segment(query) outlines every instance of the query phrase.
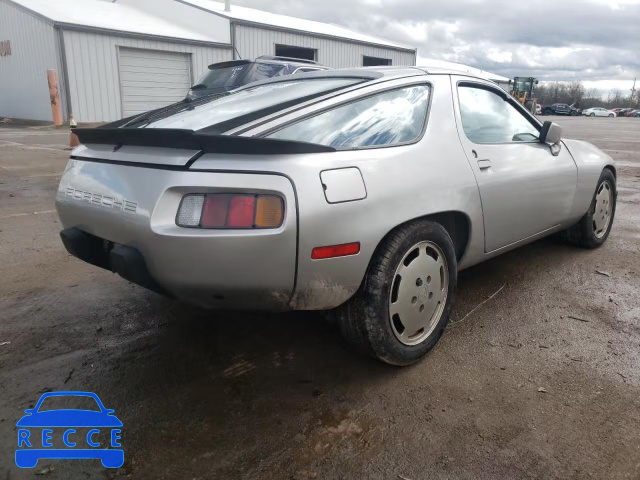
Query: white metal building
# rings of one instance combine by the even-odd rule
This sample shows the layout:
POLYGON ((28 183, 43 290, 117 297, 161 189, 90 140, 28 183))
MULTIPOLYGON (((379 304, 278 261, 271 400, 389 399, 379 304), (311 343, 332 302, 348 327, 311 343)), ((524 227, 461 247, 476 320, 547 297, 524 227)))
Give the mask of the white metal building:
POLYGON ((236 58, 252 59, 262 55, 281 55, 312 59, 335 68, 360 66, 370 64, 415 65, 416 57, 415 49, 332 25, 278 15, 233 5, 226 11, 225 4, 206 0, 119 0, 115 3, 96 0, 0 0, 0 116, 51 122, 52 116, 46 70, 53 69, 57 75, 64 121, 73 115, 77 122, 108 122, 183 99, 188 89, 206 70, 209 64, 236 58))
POLYGON ((239 57, 252 59, 262 55, 272 55, 293 56, 315 60, 324 65, 334 68, 342 68, 378 65, 416 65, 416 49, 393 42, 350 30, 341 26, 266 12, 250 8, 233 5, 229 10, 225 12, 225 4, 208 0, 176 0, 182 3, 226 19, 230 22, 232 42, 239 57))

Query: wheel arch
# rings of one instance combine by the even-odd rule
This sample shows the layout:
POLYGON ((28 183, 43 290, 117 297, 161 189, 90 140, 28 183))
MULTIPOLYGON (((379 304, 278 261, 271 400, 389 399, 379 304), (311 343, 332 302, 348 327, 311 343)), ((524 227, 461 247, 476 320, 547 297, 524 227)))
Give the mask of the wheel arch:
POLYGON ((439 224, 447 231, 453 242, 456 254, 456 260, 459 262, 464 255, 468 246, 471 232, 471 221, 467 214, 461 211, 454 210, 437 212, 409 219, 395 226, 391 229, 379 240, 369 261, 369 265, 379 250, 380 246, 388 237, 392 235, 399 229, 409 224, 420 221, 431 221, 439 224))
POLYGON ((606 164, 603 170, 610 170, 617 182, 617 171, 614 165, 610 164, 607 165, 606 164))

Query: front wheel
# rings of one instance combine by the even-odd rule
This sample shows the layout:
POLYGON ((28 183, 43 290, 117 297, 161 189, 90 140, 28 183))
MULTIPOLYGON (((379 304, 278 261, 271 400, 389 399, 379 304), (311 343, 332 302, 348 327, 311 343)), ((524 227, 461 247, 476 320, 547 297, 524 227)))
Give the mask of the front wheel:
POLYGON ((614 118, 614 114, 610 114, 608 115, 610 118, 614 118))
POLYGON ((577 224, 569 228, 566 232, 568 240, 577 245, 584 248, 596 248, 602 245, 607 239, 611 230, 615 214, 617 197, 616 180, 610 169, 604 169, 600 177, 592 202, 588 211, 577 224))
POLYGON ((426 221, 416 221, 396 229, 385 238, 375 252, 362 286, 356 295, 346 304, 339 308, 337 317, 340 329, 347 340, 369 355, 392 365, 409 365, 415 363, 434 347, 445 329, 453 302, 457 278, 457 266, 454 245, 447 231, 439 224, 426 221))

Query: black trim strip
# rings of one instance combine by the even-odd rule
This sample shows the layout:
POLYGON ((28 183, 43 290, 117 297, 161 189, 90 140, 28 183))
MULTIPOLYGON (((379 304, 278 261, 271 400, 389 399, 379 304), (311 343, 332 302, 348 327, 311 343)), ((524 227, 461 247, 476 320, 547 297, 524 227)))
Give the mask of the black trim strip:
POLYGON ((71 155, 70 160, 76 160, 97 163, 108 164, 131 167, 155 169, 177 171, 185 171, 189 170, 189 167, 185 165, 168 165, 148 163, 103 159, 71 155))

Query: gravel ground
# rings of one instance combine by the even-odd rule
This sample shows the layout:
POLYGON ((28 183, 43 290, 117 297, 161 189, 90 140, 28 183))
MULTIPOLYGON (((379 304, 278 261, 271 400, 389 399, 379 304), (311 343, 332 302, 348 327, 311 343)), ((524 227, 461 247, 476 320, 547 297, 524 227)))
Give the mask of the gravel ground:
POLYGON ((320 315, 308 313, 272 315, 207 312, 165 299, 70 257, 60 244, 53 197, 67 158, 68 131, 42 127, 0 129, 0 386, 0 479, 32 478, 38 472, 52 479, 99 478, 170 479, 314 479, 529 479, 640 479, 640 119, 560 118, 567 137, 590 140, 619 161, 619 204, 612 234, 603 248, 593 251, 580 250, 548 238, 462 272, 452 322, 440 343, 424 361, 410 368, 393 368, 353 354, 320 315), (96 392, 123 422, 124 468, 106 471, 97 460, 41 461, 34 470, 19 470, 14 464, 18 418, 47 390, 84 390, 96 392), (466 314, 504 286, 500 292, 465 318, 466 314))

